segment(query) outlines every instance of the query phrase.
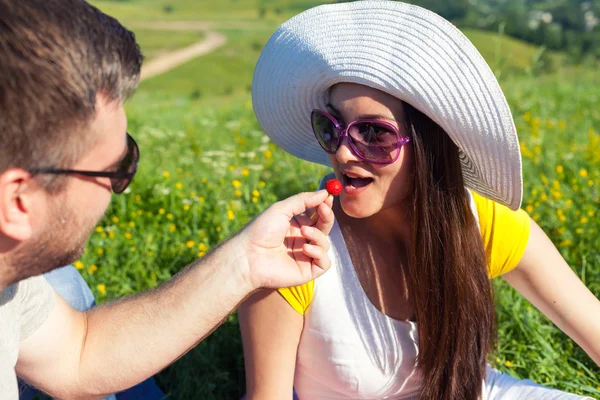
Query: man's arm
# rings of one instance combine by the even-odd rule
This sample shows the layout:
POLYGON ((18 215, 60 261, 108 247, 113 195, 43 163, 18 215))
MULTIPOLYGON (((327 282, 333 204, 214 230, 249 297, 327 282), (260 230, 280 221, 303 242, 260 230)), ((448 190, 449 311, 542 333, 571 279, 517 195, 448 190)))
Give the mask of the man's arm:
POLYGON ((315 194, 302 194, 275 204, 258 217, 240 233, 204 258, 154 290, 103 306, 86 313, 80 313, 70 308, 62 299, 58 299, 54 309, 43 326, 21 344, 17 369, 19 375, 41 389, 57 397, 80 398, 95 398, 130 387, 159 371, 183 355, 214 330, 224 319, 249 294, 261 287, 281 287, 297 285, 318 277, 329 267, 327 235, 333 224, 331 201, 324 190, 315 194), (319 217, 314 227, 307 217, 294 217, 317 205, 319 217))

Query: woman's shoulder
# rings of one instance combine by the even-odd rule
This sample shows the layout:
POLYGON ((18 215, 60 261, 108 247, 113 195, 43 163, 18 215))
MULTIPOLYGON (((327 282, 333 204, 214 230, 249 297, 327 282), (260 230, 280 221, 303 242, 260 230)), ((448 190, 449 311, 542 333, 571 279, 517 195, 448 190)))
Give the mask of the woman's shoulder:
POLYGON ((470 191, 481 233, 487 260, 489 276, 493 278, 510 271, 518 264, 524 252, 528 242, 530 231, 530 218, 524 210, 514 210, 487 198, 473 191, 470 191))

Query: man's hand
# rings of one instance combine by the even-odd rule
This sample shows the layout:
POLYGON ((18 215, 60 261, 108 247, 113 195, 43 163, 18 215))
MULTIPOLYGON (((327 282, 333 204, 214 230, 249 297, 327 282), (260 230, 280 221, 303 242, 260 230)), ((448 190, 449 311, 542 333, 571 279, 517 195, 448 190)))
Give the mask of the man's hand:
POLYGON ((315 193, 301 193, 274 204, 262 213, 240 233, 238 237, 246 254, 247 266, 246 276, 252 290, 260 288, 278 288, 299 285, 319 277, 329 268, 331 262, 327 254, 329 247, 327 237, 334 223, 332 207, 333 197, 328 195, 326 189, 315 193), (316 215, 310 218, 315 212, 316 208, 316 215))

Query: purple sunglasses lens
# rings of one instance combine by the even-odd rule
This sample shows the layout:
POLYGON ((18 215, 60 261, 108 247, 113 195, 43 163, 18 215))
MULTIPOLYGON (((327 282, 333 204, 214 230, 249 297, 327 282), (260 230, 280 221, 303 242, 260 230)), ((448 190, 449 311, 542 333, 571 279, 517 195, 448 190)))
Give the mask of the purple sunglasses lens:
POLYGON ((392 162, 396 159, 399 148, 399 136, 395 130, 390 126, 375 122, 359 122, 352 125, 349 130, 348 134, 351 139, 351 144, 355 151, 365 160, 375 162, 392 162))
POLYGON ((329 118, 318 111, 313 112, 311 117, 312 127, 316 137, 321 146, 326 152, 333 153, 337 151, 340 133, 334 122, 329 118))

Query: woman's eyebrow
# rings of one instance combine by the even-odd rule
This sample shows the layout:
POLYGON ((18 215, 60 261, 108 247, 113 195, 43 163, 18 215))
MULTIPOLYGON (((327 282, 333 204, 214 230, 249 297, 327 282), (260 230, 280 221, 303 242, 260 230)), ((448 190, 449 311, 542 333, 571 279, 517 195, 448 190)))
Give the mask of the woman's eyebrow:
POLYGON ((330 103, 329 103, 326 105, 326 109, 327 108, 333 111, 333 113, 339 116, 342 114, 330 103))
MULTIPOLYGON (((397 122, 394 118, 386 116, 379 114, 361 114, 363 115, 359 115, 357 119, 366 119, 385 120, 393 123, 397 123, 397 122)), ((327 103, 326 107, 332 110, 334 115, 335 114, 341 118, 341 114, 331 103, 327 103)))

